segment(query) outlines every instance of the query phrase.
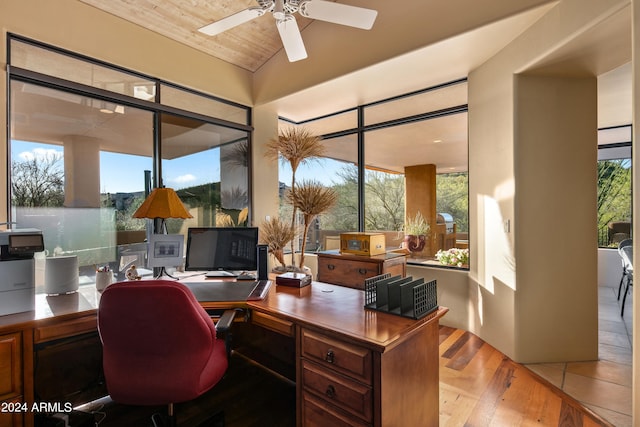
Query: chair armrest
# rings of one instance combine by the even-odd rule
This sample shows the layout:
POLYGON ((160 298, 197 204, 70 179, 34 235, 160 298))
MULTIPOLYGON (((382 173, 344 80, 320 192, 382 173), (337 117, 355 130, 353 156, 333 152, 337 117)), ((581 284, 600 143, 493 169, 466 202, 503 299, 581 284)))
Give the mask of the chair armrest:
POLYGON ((235 310, 225 310, 221 316, 216 323, 215 328, 217 333, 223 333, 229 330, 235 318, 236 312, 235 310))

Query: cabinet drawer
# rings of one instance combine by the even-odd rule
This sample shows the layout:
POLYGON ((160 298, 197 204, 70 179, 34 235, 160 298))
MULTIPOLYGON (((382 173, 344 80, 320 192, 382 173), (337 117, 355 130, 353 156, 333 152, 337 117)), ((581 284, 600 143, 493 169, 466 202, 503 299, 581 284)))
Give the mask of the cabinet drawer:
POLYGON ((305 329, 301 332, 302 340, 302 356, 315 361, 329 368, 350 376, 371 386, 372 368, 372 355, 370 350, 325 336, 305 329))
POLYGON ((328 405, 324 402, 315 398, 308 393, 303 393, 302 411, 303 425, 306 427, 367 427, 371 425, 366 423, 354 417, 343 414, 328 405))
POLYGON ((259 312, 254 310, 252 313, 251 318, 252 323, 281 334, 286 336, 293 337, 294 335, 295 326, 292 322, 281 319, 271 315, 259 312))
POLYGON ((49 325, 39 327, 35 329, 34 342, 38 343, 85 333, 95 331, 97 330, 97 317, 93 315, 91 316, 86 316, 61 322, 57 322, 49 325))
POLYGON ((322 398, 323 401, 328 402, 348 412, 361 418, 367 422, 371 422, 372 418, 372 388, 342 375, 334 373, 327 369, 315 363, 309 361, 303 360, 302 365, 302 382, 303 390, 322 398))
POLYGON ((375 262, 359 261, 347 259, 342 260, 333 258, 318 257, 318 280, 323 282, 352 287, 359 289, 364 289, 364 282, 366 278, 372 277, 381 274, 382 264, 375 262))
POLYGON ((5 400, 14 398, 22 394, 23 385, 22 382, 22 336, 20 332, 3 335, 0 336, 0 400, 5 400))

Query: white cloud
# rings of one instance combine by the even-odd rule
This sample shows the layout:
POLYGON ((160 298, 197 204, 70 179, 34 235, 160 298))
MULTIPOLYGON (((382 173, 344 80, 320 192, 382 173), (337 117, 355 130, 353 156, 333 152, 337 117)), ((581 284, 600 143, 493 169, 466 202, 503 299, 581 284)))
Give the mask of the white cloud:
POLYGON ((171 180, 173 182, 180 184, 184 184, 196 181, 197 178, 194 175, 190 174, 186 174, 177 177, 171 180))
POLYGON ((59 159, 63 158, 63 152, 55 149, 36 148, 31 151, 24 151, 19 153, 18 156, 21 160, 26 161, 37 159, 48 159, 55 158, 59 159))

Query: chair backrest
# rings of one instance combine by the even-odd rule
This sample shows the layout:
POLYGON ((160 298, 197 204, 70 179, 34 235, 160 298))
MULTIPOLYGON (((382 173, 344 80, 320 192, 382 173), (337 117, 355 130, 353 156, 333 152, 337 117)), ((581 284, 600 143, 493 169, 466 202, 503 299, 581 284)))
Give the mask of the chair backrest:
POLYGON ((618 245, 618 252, 620 256, 622 261, 622 265, 625 270, 633 270, 632 264, 633 260, 633 239, 623 239, 618 245))
POLYGON ((224 351, 224 341, 217 341, 213 322, 188 288, 179 282, 163 280, 145 280, 141 281, 115 283, 105 289, 101 297, 98 314, 98 327, 103 346, 103 365, 108 391, 114 401, 127 404, 152 405, 180 402, 193 399, 212 386, 203 379, 203 373, 213 369, 226 370, 227 360, 224 351), (212 365, 212 358, 218 357, 217 365, 212 365))
POLYGON ((619 242, 618 247, 618 249, 621 249, 627 246, 632 246, 633 240, 630 238, 626 239, 625 239, 619 242))

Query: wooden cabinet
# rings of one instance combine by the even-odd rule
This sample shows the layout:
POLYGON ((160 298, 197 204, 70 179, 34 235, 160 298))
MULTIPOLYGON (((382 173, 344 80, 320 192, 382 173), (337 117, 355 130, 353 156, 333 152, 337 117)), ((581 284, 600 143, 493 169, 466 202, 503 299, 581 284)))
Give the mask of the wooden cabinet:
POLYGON ((430 323, 386 349, 371 348, 365 344, 323 329, 317 330, 306 327, 300 329, 300 354, 298 379, 301 425, 308 426, 336 427, 343 426, 407 426, 420 425, 428 427, 438 425, 439 416, 438 405, 439 370, 438 353, 438 323, 430 323))
POLYGON ((0 416, 0 426, 5 426, 22 425, 23 421, 23 411, 20 404, 24 402, 24 396, 22 364, 22 332, 17 332, 0 335, 0 403, 1 407, 0 416))
POLYGON ((326 336, 303 328, 301 332, 301 342, 300 379, 303 396, 302 408, 305 425, 313 425, 313 420, 318 418, 320 412, 325 413, 321 418, 324 426, 335 425, 370 425, 373 421, 372 352, 368 349, 326 336))
POLYGON ((398 275, 404 277, 406 274, 406 258, 404 254, 394 253, 389 253, 373 256, 360 256, 348 254, 342 254, 332 251, 318 253, 318 281, 340 285, 358 289, 364 289, 364 282, 367 278, 382 274, 389 273, 393 276, 398 275))

